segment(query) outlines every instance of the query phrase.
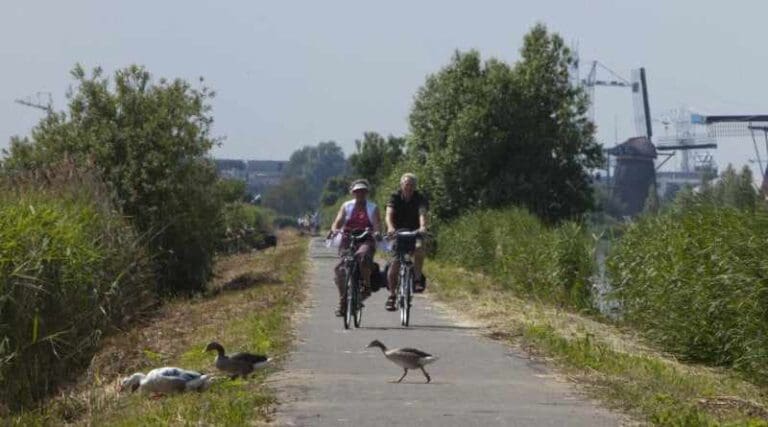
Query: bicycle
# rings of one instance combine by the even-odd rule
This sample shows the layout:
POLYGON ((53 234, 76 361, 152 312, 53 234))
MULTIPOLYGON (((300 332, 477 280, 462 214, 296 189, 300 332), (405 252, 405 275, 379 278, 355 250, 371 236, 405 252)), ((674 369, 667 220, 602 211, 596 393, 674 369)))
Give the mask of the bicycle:
POLYGON ((343 318, 344 329, 349 329, 351 323, 357 328, 360 328, 363 306, 362 299, 360 269, 355 256, 359 246, 363 242, 370 236, 370 229, 364 230, 352 230, 346 234, 350 241, 348 248, 344 250, 342 254, 344 273, 344 300, 346 304, 346 309, 343 318))
POLYGON ((402 326, 409 326, 410 316, 410 312, 412 305, 413 285, 415 277, 413 270, 413 262, 411 254, 415 248, 416 239, 422 235, 417 231, 411 231, 399 230, 394 233, 395 243, 394 251, 395 257, 399 264, 398 281, 398 285, 396 289, 396 304, 400 312, 400 321, 402 326))

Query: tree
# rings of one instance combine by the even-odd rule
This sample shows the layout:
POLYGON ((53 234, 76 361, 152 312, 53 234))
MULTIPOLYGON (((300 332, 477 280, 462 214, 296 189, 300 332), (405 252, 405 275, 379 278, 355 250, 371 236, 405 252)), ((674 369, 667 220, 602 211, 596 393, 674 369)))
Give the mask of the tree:
POLYGON ((268 207, 273 209, 278 212, 289 215, 300 215, 313 208, 313 203, 316 199, 312 197, 308 183, 302 179, 297 177, 285 177, 278 185, 268 188, 263 198, 263 204, 268 207))
POLYGON ((362 140, 355 140, 356 152, 350 155, 349 162, 352 172, 355 177, 368 179, 375 191, 383 177, 387 176, 400 161, 404 153, 405 142, 405 138, 401 137, 395 137, 391 135, 385 138, 375 132, 365 132, 362 140))
POLYGON ((520 61, 513 67, 494 59, 482 63, 477 51, 455 53, 450 63, 436 74, 429 76, 424 86, 417 93, 409 119, 411 130, 407 153, 422 177, 424 185, 431 193, 435 214, 447 219, 476 206, 493 207, 516 204, 525 206, 550 223, 577 216, 592 207, 593 200, 588 169, 596 167, 603 161, 601 149, 594 139, 594 125, 586 119, 587 98, 582 90, 570 84, 568 70, 573 58, 559 35, 548 33, 544 25, 536 25, 525 37, 520 61))
POLYGON ((333 206, 339 199, 349 195, 349 187, 351 179, 343 176, 331 177, 326 183, 320 199, 321 206, 333 206))
POLYGON ((333 141, 321 142, 316 146, 305 146, 298 150, 294 151, 285 167, 285 175, 291 177, 303 179, 309 187, 310 193, 319 196, 321 190, 327 179, 331 177, 343 174, 346 169, 346 162, 344 154, 341 148, 333 141))
POLYGON ((78 162, 92 162, 113 194, 113 200, 139 231, 151 237, 150 245, 156 263, 159 289, 166 292, 202 290, 211 274, 212 259, 221 211, 221 201, 215 195, 216 171, 207 154, 217 141, 209 135, 212 119, 209 102, 215 94, 206 88, 195 89, 181 79, 153 81, 147 69, 135 65, 116 71, 112 81, 97 67, 89 77, 79 64, 71 71, 76 84, 68 95, 68 108, 66 112, 50 112, 32 131, 31 138, 13 138, 3 166, 5 173, 33 169, 68 157, 78 162))
POLYGON ((343 175, 346 170, 347 166, 343 151, 334 141, 320 142, 317 146, 305 146, 293 152, 285 168, 284 184, 268 191, 270 202, 265 195, 265 203, 284 213, 291 213, 301 205, 303 209, 310 209, 316 207, 321 196, 322 190, 327 180, 336 176, 343 175), (291 202, 278 202, 275 191, 290 191, 291 202), (283 211, 276 206, 290 206, 291 211, 283 211), (297 189, 296 185, 300 182, 305 188, 297 189), (302 196, 300 203, 292 198, 302 196))
POLYGON ((217 192, 219 193, 220 197, 224 203, 246 202, 250 202, 251 198, 247 191, 246 182, 239 179, 227 178, 219 179, 216 185, 217 192))

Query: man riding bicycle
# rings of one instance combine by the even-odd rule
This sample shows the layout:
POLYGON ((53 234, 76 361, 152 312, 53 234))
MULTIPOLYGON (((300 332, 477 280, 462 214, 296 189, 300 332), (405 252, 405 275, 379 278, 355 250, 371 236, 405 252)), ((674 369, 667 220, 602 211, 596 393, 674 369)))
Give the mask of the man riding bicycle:
MULTIPOLYGON (((370 278, 376 245, 375 236, 380 236, 380 214, 377 205, 367 199, 369 185, 366 179, 357 179, 351 184, 350 191, 356 198, 343 203, 331 227, 330 235, 334 236, 340 232, 344 232, 339 250, 340 254, 350 246, 349 232, 357 230, 371 229, 373 233, 358 246, 355 256, 359 266, 362 279, 362 293, 364 299, 371 294, 370 278)), ((336 311, 336 316, 345 316, 346 304, 344 297, 344 268, 343 259, 335 266, 335 283, 339 291, 340 298, 339 307, 336 311)))
MULTIPOLYGON (((386 207, 386 219, 388 235, 392 235, 396 230, 416 230, 422 233, 426 232, 427 222, 428 201, 421 193, 416 190, 417 178, 413 173, 405 173, 400 180, 400 189, 391 195, 386 207)), ((424 252, 422 241, 418 240, 413 252, 415 277, 414 286, 414 292, 420 292, 424 290, 424 278, 422 274, 422 267, 424 259, 424 252)), ((398 310, 395 306, 399 264, 395 258, 389 266, 388 277, 388 286, 390 294, 385 306, 386 310, 391 311, 398 310)))

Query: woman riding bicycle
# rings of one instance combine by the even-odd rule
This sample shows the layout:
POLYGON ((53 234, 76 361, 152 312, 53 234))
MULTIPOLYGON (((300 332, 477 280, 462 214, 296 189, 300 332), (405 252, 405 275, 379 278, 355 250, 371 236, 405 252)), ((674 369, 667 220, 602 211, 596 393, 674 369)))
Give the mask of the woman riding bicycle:
MULTIPOLYGON (((380 236, 380 215, 379 210, 375 203, 367 200, 369 184, 366 179, 359 179, 352 182, 349 190, 355 198, 342 204, 331 228, 330 235, 334 236, 340 232, 344 232, 339 250, 340 254, 349 247, 350 241, 348 233, 355 230, 371 229, 374 233, 358 246, 355 256, 359 265, 362 278, 362 288, 363 298, 369 296, 371 291, 370 278, 373 257, 375 253, 376 243, 375 236, 380 236)), ((339 262, 334 269, 335 273, 335 283, 339 291, 340 298, 339 307, 336 311, 336 316, 344 316, 346 307, 344 299, 344 269, 343 262, 339 262)))
MULTIPOLYGON (((417 230, 422 233, 426 232, 427 222, 428 200, 420 192, 416 191, 417 177, 411 173, 405 173, 400 180, 400 189, 391 195, 386 207, 386 218, 388 234, 392 235, 396 230, 417 230)), ((422 273, 422 269, 424 258, 424 252, 421 241, 417 241, 416 247, 413 253, 414 259, 414 271, 416 279, 414 283, 414 291, 421 292, 424 288, 424 279, 422 273)), ((399 264, 395 259, 389 266, 388 277, 388 287, 391 293, 385 305, 386 310, 391 311, 397 310, 395 306, 399 264)))

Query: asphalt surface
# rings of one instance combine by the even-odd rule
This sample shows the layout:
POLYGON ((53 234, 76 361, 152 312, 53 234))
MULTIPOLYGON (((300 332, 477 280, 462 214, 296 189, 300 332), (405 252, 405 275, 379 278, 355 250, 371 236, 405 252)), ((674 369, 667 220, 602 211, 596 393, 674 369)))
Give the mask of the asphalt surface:
POLYGON ((339 300, 332 280, 332 270, 337 260, 335 250, 325 248, 319 238, 310 242, 310 293, 303 316, 298 322, 298 344, 272 385, 278 389, 280 401, 275 423, 282 426, 567 426, 613 426, 623 424, 625 419, 585 398, 572 384, 559 380, 549 368, 530 361, 525 355, 483 336, 480 328, 456 323, 426 296, 416 295, 411 317, 411 328, 399 327, 399 313, 384 311, 386 289, 379 291, 366 301, 361 328, 344 330, 342 320, 332 314, 339 300), (427 385, 420 370, 410 371, 401 384, 394 383, 404 371, 385 358, 379 349, 366 349, 368 343, 377 338, 388 347, 414 347, 440 357, 438 361, 426 367, 433 380, 427 385))

